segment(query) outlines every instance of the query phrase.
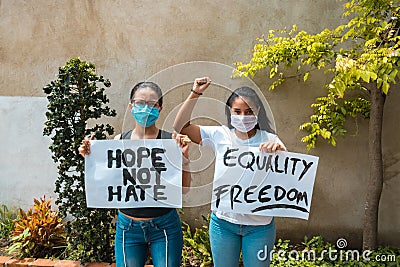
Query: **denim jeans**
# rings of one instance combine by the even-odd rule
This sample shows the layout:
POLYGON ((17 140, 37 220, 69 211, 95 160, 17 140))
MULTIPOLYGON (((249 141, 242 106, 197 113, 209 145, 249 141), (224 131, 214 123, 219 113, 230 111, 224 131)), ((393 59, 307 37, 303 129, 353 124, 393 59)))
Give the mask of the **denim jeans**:
POLYGON ((242 250, 242 255, 244 267, 265 267, 270 265, 270 253, 274 245, 276 234, 276 230, 274 221, 273 219, 269 225, 245 225, 235 224, 219 218, 212 212, 210 223, 210 240, 214 267, 237 267, 239 263, 240 253, 242 250))
POLYGON ((162 216, 154 218, 150 220, 132 220, 119 212, 116 230, 115 245, 116 267, 143 267, 147 258, 148 248, 149 243, 153 264, 156 267, 179 267, 181 262, 181 258, 183 242, 181 222, 176 210, 172 211, 162 216))

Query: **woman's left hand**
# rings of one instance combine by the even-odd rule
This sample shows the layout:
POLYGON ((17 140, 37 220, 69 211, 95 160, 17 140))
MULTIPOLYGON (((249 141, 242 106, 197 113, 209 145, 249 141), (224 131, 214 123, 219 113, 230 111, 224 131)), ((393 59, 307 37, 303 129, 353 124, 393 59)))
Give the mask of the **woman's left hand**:
POLYGON ((273 153, 277 151, 278 150, 285 151, 286 149, 285 147, 280 144, 281 143, 270 141, 266 141, 268 142, 264 142, 259 145, 259 150, 262 152, 273 153))
POLYGON ((189 148, 191 141, 191 140, 187 135, 179 134, 176 132, 175 131, 172 135, 172 136, 176 141, 178 145, 182 148, 182 152, 183 156, 187 159, 189 158, 189 148))

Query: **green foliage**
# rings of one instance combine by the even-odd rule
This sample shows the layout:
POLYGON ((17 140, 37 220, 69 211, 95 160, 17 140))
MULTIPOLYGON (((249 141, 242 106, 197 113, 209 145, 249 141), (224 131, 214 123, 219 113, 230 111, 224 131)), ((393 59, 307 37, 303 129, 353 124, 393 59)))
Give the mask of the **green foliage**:
POLYGON ((309 240, 306 236, 301 244, 291 244, 289 240, 284 240, 280 239, 276 242, 272 256, 271 266, 315 267, 323 266, 326 267, 341 267, 345 266, 352 267, 373 267, 400 266, 400 248, 381 247, 376 250, 365 253, 364 258, 362 251, 347 249, 340 250, 328 242, 325 242, 321 236, 316 236, 310 239, 309 240))
POLYGON ((9 254, 16 250, 19 257, 35 257, 39 258, 58 257, 64 250, 66 246, 66 237, 64 229, 64 224, 59 216, 57 212, 51 210, 51 200, 45 197, 38 200, 34 198, 34 206, 25 213, 22 209, 19 210, 18 217, 14 222, 15 226, 13 232, 12 241, 12 245, 9 249, 9 254))
POLYGON ((367 119, 369 118, 370 109, 370 105, 369 101, 361 97, 345 100, 336 98, 331 92, 325 97, 320 97, 316 99, 316 103, 312 104, 315 113, 310 117, 310 121, 302 124, 299 128, 308 132, 310 134, 302 138, 302 141, 307 143, 307 150, 315 147, 318 135, 319 136, 326 140, 334 146, 336 146, 337 136, 344 136, 347 131, 346 130, 344 124, 348 116, 355 118, 360 114, 367 119))
MULTIPOLYGON (((400 248, 382 247, 364 254, 365 258, 363 256, 363 252, 358 250, 345 248, 341 250, 329 242, 325 242, 321 236, 316 236, 309 238, 306 236, 301 244, 293 244, 288 240, 278 239, 274 247, 270 266, 283 267, 291 266, 296 267, 340 267, 344 266, 355 267, 382 267, 386 266, 391 267, 400 266, 400 248)), ((183 259, 182 266, 213 266, 208 227, 210 218, 209 214, 207 217, 203 216, 204 225, 193 232, 188 224, 183 221, 183 234, 184 238, 183 259)))
POLYGON ((3 239, 8 240, 14 228, 14 220, 17 216, 16 212, 13 212, 15 211, 9 209, 6 205, 2 204, 0 210, 0 239, 3 239))
POLYGON ((96 138, 101 139, 113 133, 113 128, 107 124, 96 124, 91 128, 87 128, 88 121, 106 116, 115 116, 116 112, 106 105, 109 101, 105 94, 105 87, 111 87, 110 81, 96 74, 94 64, 82 61, 78 58, 73 58, 64 66, 59 68, 58 78, 42 88, 47 95, 48 103, 47 119, 43 134, 51 136, 52 142, 50 149, 53 154, 52 158, 58 167, 58 178, 55 183, 55 191, 58 195, 57 203, 61 216, 71 215, 74 219, 66 224, 66 229, 70 243, 68 247, 75 253, 80 252, 77 256, 81 261, 111 261, 114 253, 112 241, 114 233, 112 222, 115 215, 115 210, 97 209, 90 209, 86 207, 84 179, 84 158, 78 154, 78 148, 86 134, 95 133, 96 138))
POLYGON ((268 35, 259 38, 253 48, 253 54, 249 63, 237 62, 234 76, 253 76, 262 70, 269 70, 268 77, 272 82, 269 88, 271 90, 282 84, 287 78, 301 76, 306 83, 313 71, 321 70, 330 75, 331 79, 326 86, 327 90, 327 96, 318 98, 314 105, 314 115, 310 117, 310 122, 304 123, 300 128, 309 133, 301 140, 307 143, 307 149, 315 147, 317 138, 321 137, 333 145, 336 145, 337 136, 343 136, 346 131, 343 125, 347 118, 361 116, 368 119, 369 99, 365 95, 365 91, 380 89, 385 95, 399 77, 399 46, 400 42, 399 29, 400 25, 399 16, 399 1, 377 0, 352 0, 344 4, 344 17, 351 17, 348 22, 333 29, 325 29, 317 34, 309 34, 304 31, 298 31, 296 26, 289 30, 270 30, 268 35), (346 91, 351 89, 361 89, 360 95, 355 97, 348 97, 346 91), (296 74, 291 76, 286 74, 291 69, 295 70, 296 74))
POLYGON ((203 267, 208 266, 212 266, 212 259, 210 242, 208 225, 210 220, 210 213, 207 217, 202 214, 202 217, 206 224, 200 228, 196 228, 193 234, 191 228, 186 222, 182 222, 183 226, 184 247, 182 255, 183 259, 184 266, 198 266, 203 267))
POLYGON ((289 240, 285 240, 279 239, 276 243, 274 247, 274 252, 272 255, 271 266, 305 266, 309 267, 320 266, 333 266, 334 262, 327 256, 329 255, 321 252, 325 251, 329 251, 331 249, 335 249, 333 245, 324 242, 321 236, 316 236, 311 239, 305 237, 303 242, 299 244, 292 245, 289 240))

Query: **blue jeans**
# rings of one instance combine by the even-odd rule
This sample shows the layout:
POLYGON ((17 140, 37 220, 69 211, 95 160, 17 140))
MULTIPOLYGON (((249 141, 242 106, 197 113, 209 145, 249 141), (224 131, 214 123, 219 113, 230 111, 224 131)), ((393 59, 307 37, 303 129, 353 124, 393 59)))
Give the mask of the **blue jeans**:
POLYGON ((255 226, 251 225, 245 225, 235 224, 219 218, 213 213, 212 213, 210 221, 210 240, 214 267, 234 267, 239 265, 240 252, 242 251, 242 255, 244 267, 265 267, 270 265, 270 253, 274 245, 276 234, 276 230, 274 221, 273 219, 269 225, 259 225, 255 226))
POLYGON ((183 240, 181 222, 176 210, 172 211, 162 216, 154 218, 150 220, 132 220, 119 212, 116 230, 115 245, 116 267, 143 267, 147 258, 148 250, 148 244, 150 244, 150 250, 154 267, 179 267, 181 262, 181 257, 183 244, 183 240))

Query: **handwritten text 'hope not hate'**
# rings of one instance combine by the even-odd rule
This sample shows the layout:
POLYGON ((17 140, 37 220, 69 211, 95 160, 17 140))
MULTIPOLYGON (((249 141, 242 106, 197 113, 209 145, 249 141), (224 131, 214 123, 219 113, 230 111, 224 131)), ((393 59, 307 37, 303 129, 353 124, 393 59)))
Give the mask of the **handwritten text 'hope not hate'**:
POLYGON ((167 197, 164 191, 167 187, 162 184, 161 173, 167 171, 166 165, 163 161, 163 157, 161 155, 167 151, 162 148, 154 148, 150 149, 146 147, 138 147, 136 150, 128 149, 123 150, 119 149, 107 151, 107 160, 108 168, 122 168, 122 180, 123 186, 119 185, 114 188, 112 185, 108 186, 108 201, 110 202, 114 200, 114 195, 118 201, 122 201, 122 196, 124 196, 124 201, 129 202, 132 197, 134 201, 144 201, 147 195, 152 196, 155 201, 160 200, 167 200, 167 197), (152 167, 143 167, 143 161, 148 161, 146 165, 152 167))

